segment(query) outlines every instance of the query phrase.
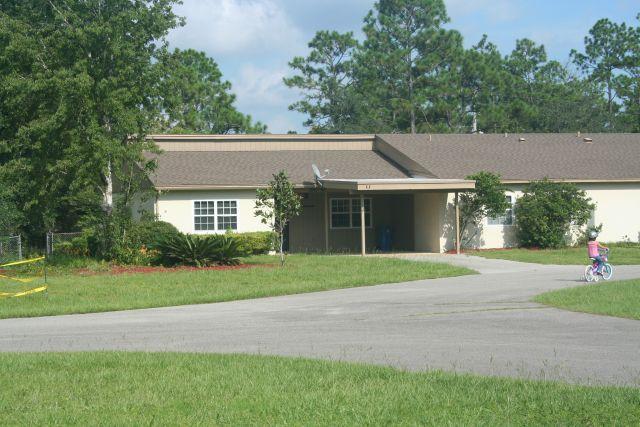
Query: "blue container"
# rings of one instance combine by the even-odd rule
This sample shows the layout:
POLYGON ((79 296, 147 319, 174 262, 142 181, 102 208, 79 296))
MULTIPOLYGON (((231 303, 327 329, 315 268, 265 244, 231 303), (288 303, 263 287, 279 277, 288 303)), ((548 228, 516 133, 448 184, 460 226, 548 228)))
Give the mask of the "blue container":
POLYGON ((392 247, 393 239, 392 234, 392 230, 390 226, 382 226, 379 233, 378 240, 378 246, 381 252, 390 252, 392 247))

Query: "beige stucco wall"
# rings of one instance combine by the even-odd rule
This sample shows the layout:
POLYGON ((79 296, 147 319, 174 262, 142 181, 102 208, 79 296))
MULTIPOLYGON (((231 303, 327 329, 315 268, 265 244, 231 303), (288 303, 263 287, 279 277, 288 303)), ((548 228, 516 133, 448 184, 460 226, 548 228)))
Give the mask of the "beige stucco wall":
MULTIPOLYGON (((596 205, 590 224, 595 225, 604 225, 598 240, 605 242, 615 242, 625 240, 640 242, 640 184, 634 183, 592 183, 590 184, 578 184, 579 188, 583 189, 596 205)), ((476 237, 472 243, 473 247, 485 249, 517 246, 515 226, 489 225, 485 217, 476 237)), ((454 194, 449 194, 447 201, 448 206, 441 242, 441 251, 452 250, 455 246, 455 233, 452 226, 455 220, 453 208, 454 200, 454 194)), ((514 196, 514 201, 522 195, 523 185, 512 186, 507 194, 514 196)))
POLYGON ((443 227, 445 224, 447 193, 416 193, 414 196, 414 219, 415 241, 415 250, 421 252, 441 252, 441 239, 443 236, 443 227))
POLYGON ((635 183, 623 184, 584 184, 580 185, 597 205, 592 220, 593 225, 603 224, 603 228, 599 238, 601 241, 610 242, 629 240, 636 242, 640 242, 640 184, 635 183))
MULTIPOLYGON (((414 194, 371 195, 373 211, 373 227, 366 230, 367 250, 372 251, 376 247, 380 225, 390 225, 394 231, 394 250, 409 250, 438 252, 455 249, 455 214, 453 193, 419 192, 414 194)), ((640 241, 640 184, 579 184, 597 205, 591 223, 604 225, 599 239, 606 242, 626 240, 640 241)), ((139 205, 152 212, 157 208, 158 219, 174 224, 181 232, 194 233, 193 200, 238 200, 238 232, 266 231, 270 228, 254 216, 255 190, 236 190, 231 191, 175 191, 160 193, 155 207, 152 198, 139 205)), ((303 211, 300 217, 293 220, 290 226, 290 249, 297 252, 323 251, 325 246, 325 235, 324 226, 326 219, 323 191, 307 191, 303 200, 303 211)), ((471 245, 478 248, 497 248, 517 245, 514 226, 489 225, 485 218, 471 245)), ((360 229, 329 229, 330 251, 339 252, 344 251, 357 252, 360 248, 360 229)), ((516 199, 522 194, 522 186, 511 186, 509 194, 516 199)), ((343 193, 330 193, 328 197, 348 197, 343 193)))
POLYGON ((261 223, 260 218, 254 216, 254 209, 256 197, 256 190, 232 190, 216 191, 170 191, 159 194, 157 204, 157 213, 159 220, 170 222, 183 233, 206 234, 216 233, 218 231, 196 231, 194 227, 194 201, 215 200, 236 200, 238 209, 238 232, 268 231, 270 227, 261 223))

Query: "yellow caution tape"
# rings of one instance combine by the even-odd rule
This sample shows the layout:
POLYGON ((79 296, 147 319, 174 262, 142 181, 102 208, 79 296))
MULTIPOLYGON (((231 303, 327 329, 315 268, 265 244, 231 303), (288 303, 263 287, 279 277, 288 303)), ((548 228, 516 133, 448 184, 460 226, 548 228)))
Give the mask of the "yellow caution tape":
POLYGON ((43 286, 41 287, 40 287, 24 291, 15 293, 0 293, 0 298, 17 297, 19 297, 45 291, 48 289, 48 286, 43 286))
POLYGON ((18 261, 0 265, 0 268, 11 266, 21 265, 41 261, 45 259, 44 255, 43 257, 40 257, 28 260, 18 261))
POLYGON ((29 283, 37 279, 33 278, 25 278, 23 279, 0 274, 0 278, 3 278, 20 282, 21 283, 29 283))
MULTIPOLYGON (((19 297, 33 294, 45 291, 49 288, 45 285, 40 287, 18 292, 0 292, 0 298, 8 298, 19 297)), ((33 263, 45 260, 45 256, 32 259, 12 262, 5 264, 0 265, 0 268, 8 267, 27 264, 33 263)), ((22 283, 29 283, 37 279, 34 278, 19 278, 0 274, 0 277, 22 283)))

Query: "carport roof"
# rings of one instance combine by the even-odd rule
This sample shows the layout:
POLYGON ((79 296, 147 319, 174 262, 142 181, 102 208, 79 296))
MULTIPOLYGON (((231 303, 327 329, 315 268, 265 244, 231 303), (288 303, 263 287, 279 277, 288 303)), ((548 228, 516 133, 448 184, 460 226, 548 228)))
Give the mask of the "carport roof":
POLYGON ((322 187, 329 189, 357 191, 391 191, 414 190, 466 190, 475 188, 475 182, 471 180, 449 179, 419 178, 402 178, 398 179, 320 179, 319 181, 322 187))

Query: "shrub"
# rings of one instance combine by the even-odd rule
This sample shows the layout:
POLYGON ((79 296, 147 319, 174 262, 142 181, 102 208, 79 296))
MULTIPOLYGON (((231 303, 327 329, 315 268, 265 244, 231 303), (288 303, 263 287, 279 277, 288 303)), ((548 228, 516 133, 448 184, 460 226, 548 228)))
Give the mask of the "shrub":
POLYGON ((475 189, 460 194, 460 216, 461 220, 460 227, 461 242, 463 246, 467 246, 477 234, 479 225, 485 217, 495 217, 504 214, 510 205, 506 198, 505 193, 507 189, 501 182, 501 176, 490 172, 482 171, 467 177, 466 179, 475 180, 475 189))
POLYGON ((207 236, 198 236, 179 233, 161 236, 153 246, 153 248, 157 253, 156 261, 164 266, 186 265, 200 267, 205 267, 215 264, 232 265, 236 265, 240 263, 239 258, 242 254, 238 246, 238 242, 232 237, 215 235, 207 236))
POLYGON ((155 253, 150 249, 158 238, 165 236, 171 236, 179 234, 178 230, 171 224, 150 218, 146 218, 140 221, 134 221, 125 217, 113 216, 115 217, 104 217, 84 228, 82 236, 72 240, 71 244, 62 249, 68 254, 90 256, 98 259, 116 262, 117 264, 148 265, 155 259, 155 253))
POLYGON ((141 246, 150 247, 162 236, 176 235, 180 233, 177 228, 168 222, 153 220, 144 220, 137 222, 133 222, 130 231, 130 239, 134 246, 143 247, 141 246))
POLYGON ((75 237, 69 241, 65 241, 55 244, 54 253, 59 253, 61 254, 79 257, 89 257, 90 253, 88 245, 86 232, 81 235, 77 237, 75 237))
POLYGON ((221 235, 219 236, 212 236, 213 240, 215 240, 217 244, 217 251, 216 260, 219 265, 239 265, 240 263, 239 257, 244 255, 239 246, 239 243, 234 237, 221 235))
POLYGON ((240 233, 228 232, 227 236, 233 237, 238 243, 239 250, 246 255, 254 255, 267 254, 274 249, 275 233, 268 231, 266 232, 254 232, 240 233))
POLYGON ((555 183, 546 179, 541 181, 531 182, 524 190, 523 194, 517 201, 515 207, 515 214, 518 238, 523 246, 544 248, 553 247, 560 247, 566 245, 566 240, 572 228, 580 228, 587 223, 595 206, 587 196, 585 192, 573 184, 565 183, 555 183))

